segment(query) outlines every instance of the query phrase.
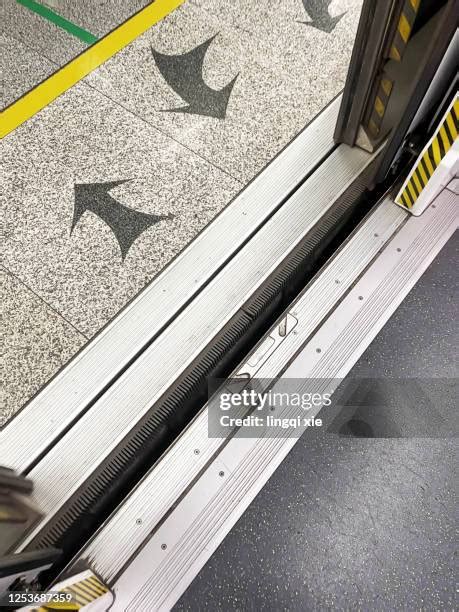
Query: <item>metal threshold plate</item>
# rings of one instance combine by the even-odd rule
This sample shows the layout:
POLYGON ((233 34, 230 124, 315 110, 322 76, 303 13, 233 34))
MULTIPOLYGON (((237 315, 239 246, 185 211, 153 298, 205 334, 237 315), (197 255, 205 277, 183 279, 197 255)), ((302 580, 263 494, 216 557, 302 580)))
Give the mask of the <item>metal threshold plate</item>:
MULTIPOLYGON (((208 437, 208 408, 207 405, 174 444, 81 553, 79 558, 90 559, 94 570, 110 582, 120 572, 131 557, 160 522, 164 516, 222 446, 226 440, 208 437), (155 498, 155 506, 145 512, 145 500, 155 498), (141 516, 141 525, 136 521, 141 516)), ((234 375, 248 374, 260 378, 273 378, 284 367, 334 306, 345 294, 356 279, 407 217, 406 213, 386 200, 376 209, 306 289, 291 308, 289 315, 296 324, 294 335, 287 324, 287 334, 281 336, 279 332, 287 317, 283 316, 237 370, 234 375), (272 348, 267 352, 259 349, 267 344, 272 348)))
MULTIPOLYGON (((273 377, 283 369, 289 356, 294 358, 282 376, 299 382, 297 392, 304 392, 301 379, 327 379, 322 390, 333 392, 338 384, 337 379, 344 378, 457 228, 459 221, 458 196, 446 189, 422 216, 408 218, 386 202, 373 214, 332 261, 324 272, 330 298, 337 273, 340 279, 347 278, 346 271, 354 278, 338 305, 329 309, 329 313, 320 325, 312 329, 307 317, 315 298, 311 293, 320 281, 318 276, 287 313, 299 320, 296 329, 303 343, 299 351, 295 339, 281 357, 276 350, 257 373, 258 378, 273 377), (361 262, 359 258, 370 256, 373 260, 369 265, 361 262), (358 269, 353 275, 351 263, 358 269)), ((137 610, 142 609, 169 610, 184 591, 295 443, 296 439, 281 437, 244 438, 235 435, 207 463, 180 500, 155 530, 153 524, 149 525, 151 535, 116 579, 114 589, 116 596, 113 610, 137 610)), ((134 517, 149 520, 150 508, 146 500, 151 499, 152 488, 147 498, 148 480, 155 477, 154 469, 100 531, 81 554, 107 581, 114 576, 112 566, 117 532, 132 535, 134 528, 134 517), (138 514, 132 513, 136 503, 138 514)), ((181 474, 190 469, 191 457, 181 456, 181 474)), ((289 417, 289 408, 284 407, 277 416, 289 417)), ((313 408, 307 416, 314 417, 318 410, 313 408)), ((118 567, 129 558, 125 554, 118 567)))
POLYGON ((48 452, 29 474, 34 483, 34 499, 46 516, 21 544, 17 551, 23 550, 95 471, 99 465, 131 430, 251 296, 304 237, 319 221, 336 200, 375 157, 361 150, 340 145, 267 222, 190 304, 109 389, 48 452))
POLYGON ((21 473, 27 472, 53 443, 82 415, 87 408, 146 346, 165 329, 197 294, 281 205, 292 191, 334 148, 333 133, 341 97, 340 95, 316 117, 224 210, 221 214, 198 235, 195 240, 106 327, 27 405, 0 432, 0 454, 3 464, 21 473))

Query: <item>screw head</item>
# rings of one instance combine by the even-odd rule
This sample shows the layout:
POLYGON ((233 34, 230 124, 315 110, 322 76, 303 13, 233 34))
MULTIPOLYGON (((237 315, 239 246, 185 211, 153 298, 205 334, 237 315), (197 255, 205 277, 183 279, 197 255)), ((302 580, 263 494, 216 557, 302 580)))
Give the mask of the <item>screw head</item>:
POLYGON ((167 546, 164 542, 162 545, 161 543, 161 548, 162 550, 166 550, 167 548, 167 546))

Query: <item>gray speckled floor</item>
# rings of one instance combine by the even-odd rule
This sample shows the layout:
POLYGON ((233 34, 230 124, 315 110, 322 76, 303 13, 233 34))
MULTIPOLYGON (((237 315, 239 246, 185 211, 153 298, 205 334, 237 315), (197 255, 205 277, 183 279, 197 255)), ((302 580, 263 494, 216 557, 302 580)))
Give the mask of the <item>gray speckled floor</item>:
POLYGON ((32 119, 4 139, 4 156, 2 180, 3 202, 6 236, 3 246, 3 257, 6 266, 85 335, 92 336, 109 320, 199 232, 240 189, 242 185, 184 147, 108 100, 103 95, 86 85, 78 85, 32 119), (75 200, 75 184, 101 183, 121 180, 128 181, 110 190, 111 198, 133 210, 151 214, 173 216, 150 227, 137 238, 123 261, 115 234, 97 214, 86 212, 71 231, 75 200), (36 141, 43 144, 38 151, 35 146, 36 141))
POLYGON ((63 65, 87 47, 87 45, 54 24, 21 5, 15 0, 2 0, 0 12, 0 31, 7 36, 11 36, 20 41, 25 45, 38 53, 44 58, 54 63, 56 68, 63 65))
MULTIPOLYGON (((457 506, 457 437, 440 437, 444 428, 424 414, 419 416, 415 438, 397 414, 397 437, 379 439, 347 437, 329 433, 326 427, 306 432, 179 601, 174 610, 236 610, 241 611, 278 610, 454 610, 456 605, 455 572, 455 510, 457 506)), ((457 317, 458 283, 457 277, 459 237, 456 233, 355 366, 349 377, 457 377, 457 317)), ((452 430, 457 430, 456 402, 444 402, 439 408, 452 430)), ((334 422, 336 414, 322 412, 326 424, 334 422)), ((394 435, 393 431, 379 430, 378 435, 394 435)))
POLYGON ((0 360, 1 379, 0 384, 0 426, 20 406, 39 389, 42 384, 80 348, 86 343, 87 339, 27 287, 11 274, 0 268, 0 314, 2 321, 2 350, 0 360))
POLYGON ((207 11, 191 2, 184 4, 88 76, 87 82, 114 100, 237 178, 247 182, 309 121, 342 89, 359 17, 361 2, 357 0, 331 35, 299 23, 293 16, 305 15, 300 1, 296 11, 288 11, 290 4, 265 12, 263 20, 257 19, 256 3, 250 2, 240 7, 240 12, 230 11, 226 20, 219 11, 207 11), (221 89, 238 75, 229 99, 225 120, 194 114, 163 111, 183 106, 183 101, 170 87, 153 59, 152 50, 169 55, 179 55, 190 51, 216 35, 206 53, 203 66, 203 80, 210 88, 221 89), (237 25, 251 21, 253 32, 237 25))
MULTIPOLYGON (((1 49, 0 65, 3 77, 0 103, 2 108, 17 99, 88 47, 86 43, 14 0, 2 0, 0 8, 0 41, 1 49)), ((47 0, 40 3, 71 22, 98 37, 105 35, 152 1, 150 0, 100 0, 88 2, 69 0, 47 0)))
POLYGON ((29 48, 21 42, 0 32, 0 71, 2 75, 2 86, 0 92, 0 108, 3 108, 10 104, 38 83, 55 71, 55 65, 29 48))
MULTIPOLYGON (((346 12, 331 35, 299 22, 308 17, 300 0, 237 3, 233 8, 228 3, 189 1, 126 47, 89 76, 3 139, 2 187, 5 233, 3 260, 5 267, 87 338, 93 336, 175 256, 293 136, 327 104, 343 86, 362 0, 335 0, 330 13, 346 12), (74 223, 75 185, 125 181, 106 190, 103 205, 129 208, 135 223, 136 212, 164 217, 137 234, 134 241, 119 237, 100 216, 88 210, 74 223), (152 50, 167 55, 186 53, 215 35, 203 59, 202 78, 190 79, 188 69, 173 67, 172 74, 191 96, 214 96, 221 117, 209 116, 210 100, 202 98, 200 110, 208 115, 164 111, 182 106, 188 101, 175 92, 159 69, 152 50), (226 104, 222 105, 217 93, 238 75, 226 104), (123 254, 119 245, 133 243, 123 254)), ((2 17, 0 26, 7 53, 15 53, 7 38, 11 32, 26 59, 13 65, 22 78, 6 78, 5 99, 9 101, 86 47, 84 43, 12 0, 1 2, 2 17)), ((46 0, 50 7, 95 34, 102 34, 145 4, 145 0, 85 3, 68 0, 46 0)), ((10 415, 27 396, 27 384, 10 401, 7 410, 10 415)), ((29 363, 29 374, 42 384, 46 378, 38 365, 29 363)), ((45 367, 47 377, 55 373, 45 367)))

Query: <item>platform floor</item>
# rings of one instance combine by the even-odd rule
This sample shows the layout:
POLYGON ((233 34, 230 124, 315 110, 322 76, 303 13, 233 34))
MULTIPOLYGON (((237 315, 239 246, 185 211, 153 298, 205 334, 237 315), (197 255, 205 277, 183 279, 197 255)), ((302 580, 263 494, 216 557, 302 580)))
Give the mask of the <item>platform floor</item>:
MULTIPOLYGON (((302 0, 264 1, 189 0, 2 140, 1 204, 3 217, 1 302, 3 310, 3 397, 0 409, 0 424, 14 413, 208 224, 224 206, 343 88, 362 0, 335 0, 311 25, 302 0), (201 75, 175 57, 190 52, 209 40, 201 75), (190 112, 176 111, 190 102, 190 112), (228 86, 223 97, 214 92, 228 86)), ((0 26, 1 48, 0 68, 4 76, 2 104, 6 106, 89 46, 16 0, 2 0, 0 26)), ((145 0, 131 0, 110 3, 69 0, 47 0, 47 7, 99 38, 146 4, 145 0)), ((190 61, 195 67, 199 48, 190 61)))
POLYGON ((455 610, 455 576, 458 443, 457 392, 458 371, 456 355, 459 338, 456 321, 459 288, 456 271, 459 263, 459 232, 455 233, 350 373, 348 378, 417 379, 430 403, 429 411, 422 405, 391 402, 381 411, 358 406, 351 419, 355 424, 350 428, 337 410, 321 411, 325 426, 307 430, 175 606, 173 611, 216 610, 234 611, 405 610, 455 610))

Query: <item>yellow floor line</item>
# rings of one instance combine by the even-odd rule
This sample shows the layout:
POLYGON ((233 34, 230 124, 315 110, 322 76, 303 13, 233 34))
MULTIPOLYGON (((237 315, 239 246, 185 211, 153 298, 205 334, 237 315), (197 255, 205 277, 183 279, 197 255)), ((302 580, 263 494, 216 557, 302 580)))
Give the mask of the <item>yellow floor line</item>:
POLYGON ((72 60, 51 76, 6 108, 0 115, 0 137, 2 138, 11 132, 46 106, 131 42, 182 4, 185 0, 156 0, 150 4, 72 60))

